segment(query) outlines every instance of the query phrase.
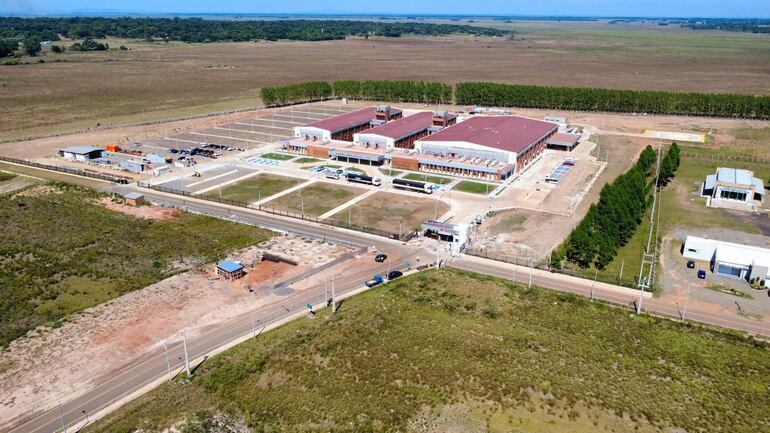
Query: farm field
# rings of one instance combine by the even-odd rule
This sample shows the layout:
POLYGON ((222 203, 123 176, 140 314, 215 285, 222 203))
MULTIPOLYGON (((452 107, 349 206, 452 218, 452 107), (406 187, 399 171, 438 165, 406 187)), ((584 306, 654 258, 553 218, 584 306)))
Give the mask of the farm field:
POLYGON ((335 316, 322 309, 314 320, 303 318, 244 343, 203 363, 192 379, 180 378, 155 390, 89 426, 90 432, 115 433, 140 429, 144 431, 199 431, 211 425, 248 426, 256 431, 289 431, 316 430, 322 424, 325 431, 512 431, 599 433, 694 431, 749 433, 768 429, 766 377, 770 372, 770 351, 767 344, 731 334, 648 316, 629 316, 628 310, 536 287, 529 289, 499 279, 453 270, 429 271, 407 277, 347 300, 335 316))
MULTIPOLYGON (((2 67, 0 103, 0 137, 13 137, 96 126, 176 117, 260 105, 259 87, 317 79, 412 79, 452 83, 469 80, 564 86, 563 71, 570 70, 570 86, 651 89, 660 90, 770 94, 767 78, 770 66, 764 59, 770 57, 770 40, 762 35, 722 32, 694 31, 654 26, 610 25, 601 21, 589 23, 559 22, 534 22, 492 23, 517 30, 516 38, 421 37, 313 42, 292 41, 195 44, 108 40, 111 46, 126 45, 131 51, 114 50, 98 53, 43 53, 45 63, 2 67), (629 71, 633 71, 634 79, 628 80, 629 71), (441 64, 440 72, 432 67, 441 64)), ((490 22, 478 21, 484 27, 490 22)))
MULTIPOLYGON (((262 173, 257 175, 230 185, 225 186, 221 190, 221 198, 235 201, 243 203, 252 203, 268 197, 297 185, 297 179, 291 177, 265 173, 262 173)), ((209 191, 206 196, 220 198, 220 189, 215 189, 209 191)))
POLYGON ((355 188, 347 186, 323 182, 317 182, 313 184, 265 203, 264 207, 272 208, 296 214, 301 214, 303 210, 305 215, 320 216, 333 209, 354 198, 355 195, 363 194, 366 190, 362 188, 355 188))
POLYGON ((5 345, 39 325, 66 320, 67 315, 149 285, 177 273, 223 258, 229 251, 260 242, 271 236, 266 230, 197 215, 182 213, 176 217, 162 220, 144 219, 107 209, 98 201, 110 199, 91 190, 60 184, 39 185, 16 194, 0 198, 0 216, 4 229, 0 235, 0 286, 16 288, 0 291, 2 310, 0 317, 0 345, 5 345))
POLYGON ((444 202, 435 198, 407 197, 403 195, 385 192, 378 192, 333 216, 332 219, 347 223, 349 216, 351 224, 373 228, 392 233, 399 233, 400 228, 405 234, 407 231, 419 229, 422 223, 427 219, 436 219, 436 212, 439 217, 449 209, 448 205, 444 202))

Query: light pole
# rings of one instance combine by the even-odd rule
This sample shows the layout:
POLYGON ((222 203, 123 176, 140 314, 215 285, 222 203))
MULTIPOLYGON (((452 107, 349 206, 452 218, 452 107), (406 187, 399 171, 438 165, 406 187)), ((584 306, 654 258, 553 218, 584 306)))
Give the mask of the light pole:
POLYGON ((58 409, 60 421, 62 427, 63 433, 67 433, 66 423, 65 423, 63 415, 63 411, 60 403, 58 399, 59 398, 53 397, 56 401, 58 409))
POLYGON ((251 312, 252 330, 253 338, 256 338, 256 327, 255 312, 253 311, 251 312))
POLYGON ((166 340, 161 340, 162 344, 164 348, 165 355, 169 380, 171 382, 173 379, 173 377, 170 366, 170 362, 168 353, 168 349, 167 345, 166 340))
POLYGON ((188 353, 186 341, 186 329, 181 332, 183 339, 184 356, 185 366, 188 377, 191 377, 191 373, 188 353))
POLYGON ((529 262, 530 267, 529 280, 528 284, 528 288, 531 288, 532 285, 533 269, 532 259, 530 258, 529 262))
POLYGON ((337 306, 336 302, 335 289, 335 274, 332 274, 331 280, 332 282, 331 288, 332 296, 332 313, 336 313, 337 306))

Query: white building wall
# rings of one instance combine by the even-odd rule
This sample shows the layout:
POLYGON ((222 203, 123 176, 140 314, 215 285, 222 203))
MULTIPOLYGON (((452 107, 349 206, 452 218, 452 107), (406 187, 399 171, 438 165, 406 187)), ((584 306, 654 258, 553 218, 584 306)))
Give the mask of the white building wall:
POLYGON ((298 138, 304 139, 305 135, 313 137, 313 136, 320 137, 322 141, 331 141, 331 133, 330 131, 318 128, 305 126, 294 127, 294 136, 298 138))
POLYGON ((460 156, 473 156, 481 154, 487 155, 486 158, 501 161, 510 164, 516 164, 516 153, 493 148, 468 142, 450 141, 443 142, 437 141, 421 141, 419 140, 415 142, 415 149, 421 152, 429 152, 449 154, 454 153, 460 156))
POLYGON ((353 137, 354 144, 365 146, 368 141, 373 147, 376 143, 380 148, 391 149, 395 147, 395 139, 376 134, 356 133, 353 137))

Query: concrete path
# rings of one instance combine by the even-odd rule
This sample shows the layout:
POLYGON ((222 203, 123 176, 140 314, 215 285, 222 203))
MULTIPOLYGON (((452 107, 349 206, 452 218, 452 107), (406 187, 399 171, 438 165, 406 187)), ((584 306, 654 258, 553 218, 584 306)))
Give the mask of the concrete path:
POLYGON ((368 191, 341 205, 327 212, 319 217, 319 219, 324 219, 328 218, 357 203, 378 192, 378 189, 369 189, 368 191))
POLYGON ((317 182, 317 179, 310 179, 310 180, 273 195, 250 204, 252 206, 258 206, 280 197, 286 195, 317 182))

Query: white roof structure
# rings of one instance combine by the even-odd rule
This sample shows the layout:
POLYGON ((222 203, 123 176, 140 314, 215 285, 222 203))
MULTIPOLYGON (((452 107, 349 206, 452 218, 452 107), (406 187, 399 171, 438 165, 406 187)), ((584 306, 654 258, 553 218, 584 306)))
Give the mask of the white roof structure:
POLYGON ((81 155, 85 155, 97 151, 104 151, 104 149, 99 147, 89 146, 72 146, 60 150, 64 151, 63 152, 81 155))
POLYGON ((748 245, 744 245, 712 239, 701 238, 694 236, 687 236, 685 245, 693 244, 706 245, 714 248, 713 256, 716 262, 733 264, 748 267, 757 265, 770 268, 770 249, 748 245))
POLYGON ((710 190, 714 189, 717 183, 730 184, 736 186, 745 187, 745 189, 753 190, 754 192, 763 196, 765 195, 765 189, 762 179, 754 177, 754 173, 748 170, 731 168, 720 167, 715 174, 707 176, 703 189, 710 190))

